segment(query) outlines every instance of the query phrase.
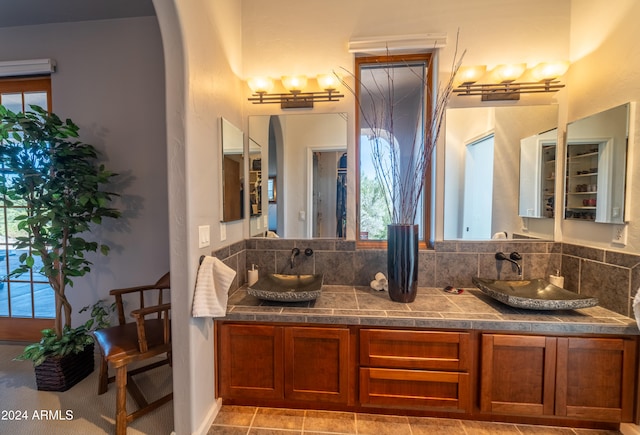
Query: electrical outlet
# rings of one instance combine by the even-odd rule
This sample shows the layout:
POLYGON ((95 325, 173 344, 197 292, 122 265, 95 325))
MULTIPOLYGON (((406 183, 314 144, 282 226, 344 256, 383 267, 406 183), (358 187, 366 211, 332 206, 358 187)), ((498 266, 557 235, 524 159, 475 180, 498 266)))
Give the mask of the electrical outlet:
POLYGON ((612 243, 625 246, 627 243, 627 233, 628 233, 626 223, 621 225, 613 225, 612 243))
POLYGON ((205 225, 203 226, 199 226, 198 228, 199 240, 199 248, 204 248, 210 246, 210 227, 209 225, 205 225))

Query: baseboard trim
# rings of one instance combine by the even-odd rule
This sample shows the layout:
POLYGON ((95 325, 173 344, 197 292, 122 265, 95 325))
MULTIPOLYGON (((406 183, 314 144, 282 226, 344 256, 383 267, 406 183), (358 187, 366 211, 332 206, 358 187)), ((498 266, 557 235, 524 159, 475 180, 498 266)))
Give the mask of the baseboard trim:
POLYGON ((222 404, 222 399, 218 398, 213 404, 200 425, 191 435, 206 435, 208 432, 212 424, 219 412, 221 408, 222 404))

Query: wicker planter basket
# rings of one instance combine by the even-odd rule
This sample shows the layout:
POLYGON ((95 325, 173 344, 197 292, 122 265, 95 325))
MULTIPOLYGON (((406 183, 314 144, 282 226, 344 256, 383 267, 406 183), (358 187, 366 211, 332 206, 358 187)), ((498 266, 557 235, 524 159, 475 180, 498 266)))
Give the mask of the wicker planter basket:
POLYGON ((63 357, 49 357, 41 364, 35 367, 37 389, 43 391, 66 391, 93 372, 94 368, 94 344, 91 344, 78 354, 70 354, 63 357))

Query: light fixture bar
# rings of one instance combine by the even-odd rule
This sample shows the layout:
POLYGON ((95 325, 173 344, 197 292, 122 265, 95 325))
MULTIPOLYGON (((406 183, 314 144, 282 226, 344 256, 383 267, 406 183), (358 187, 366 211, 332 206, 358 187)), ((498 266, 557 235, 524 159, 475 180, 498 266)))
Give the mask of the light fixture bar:
POLYGON ((463 83, 453 90, 453 93, 459 96, 482 96, 481 101, 520 100, 520 94, 531 93, 545 93, 556 92, 565 86, 557 80, 546 80, 541 82, 508 82, 493 84, 463 83))
POLYGON ((254 93, 248 100, 255 104, 269 104, 280 103, 282 109, 305 108, 314 108, 314 102, 336 102, 345 96, 333 90, 327 90, 320 92, 296 92, 272 94, 263 92, 254 93))

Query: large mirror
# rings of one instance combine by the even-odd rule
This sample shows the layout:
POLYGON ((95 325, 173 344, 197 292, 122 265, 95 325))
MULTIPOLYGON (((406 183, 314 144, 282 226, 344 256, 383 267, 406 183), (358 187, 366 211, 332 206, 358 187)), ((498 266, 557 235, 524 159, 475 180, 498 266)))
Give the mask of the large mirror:
POLYGON ((522 139, 557 128, 557 105, 540 105, 536 106, 509 106, 448 109, 446 115, 445 142, 444 230, 444 240, 488 240, 496 238, 537 238, 553 240, 553 225, 548 225, 548 229, 538 227, 543 219, 522 218, 519 213, 520 167, 520 144, 522 139))
POLYGON ((345 236, 346 226, 346 202, 347 116, 343 113, 326 114, 305 114, 261 115, 249 117, 249 141, 262 149, 262 173, 267 182, 263 184, 263 200, 268 208, 268 224, 262 235, 273 237, 298 238, 341 238, 345 236))
POLYGON ((227 222, 238 220, 244 218, 244 153, 243 132, 238 128, 225 119, 221 118, 222 166, 222 208, 223 212, 222 221, 227 222))
POLYGON ((625 219, 625 192, 630 104, 625 104, 568 124, 566 146, 566 180, 565 219, 574 219, 592 221, 600 223, 623 223, 625 219))

